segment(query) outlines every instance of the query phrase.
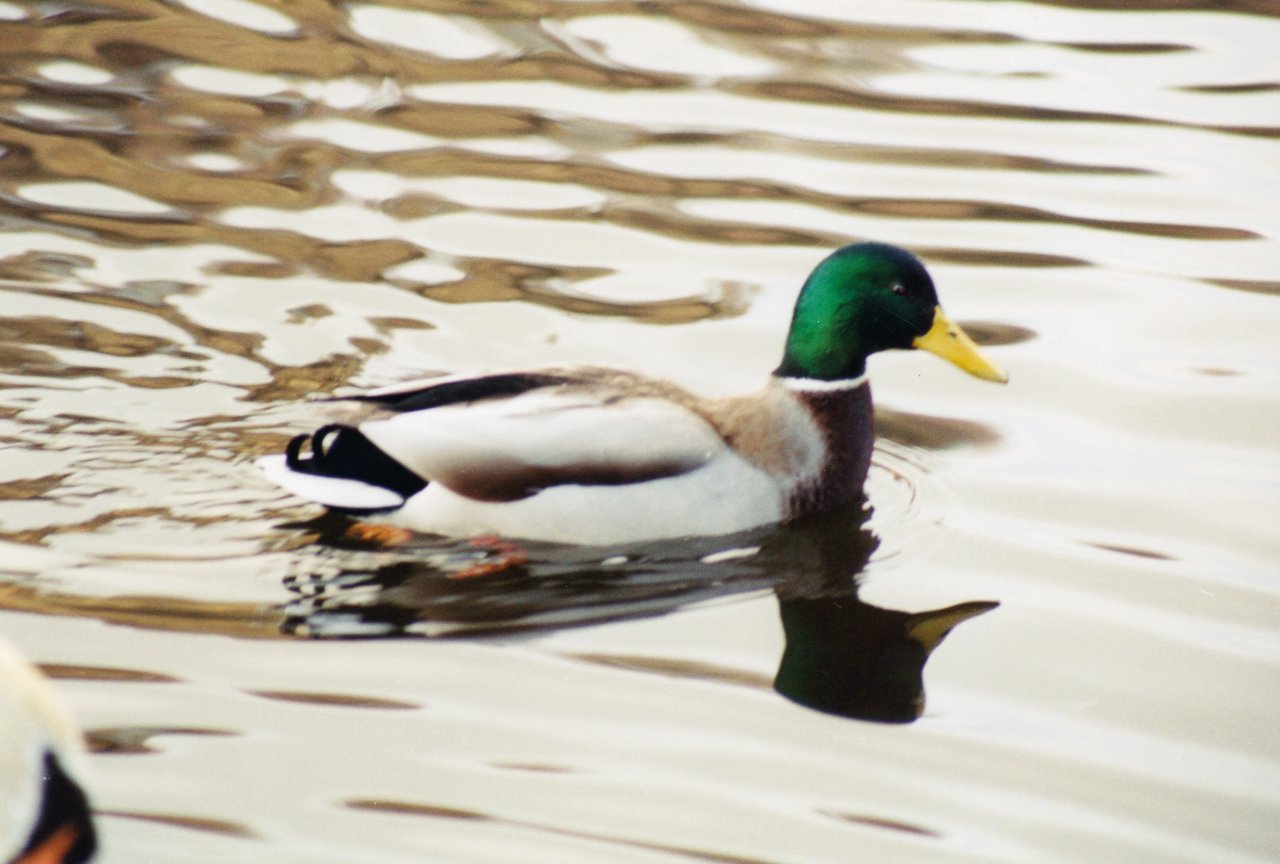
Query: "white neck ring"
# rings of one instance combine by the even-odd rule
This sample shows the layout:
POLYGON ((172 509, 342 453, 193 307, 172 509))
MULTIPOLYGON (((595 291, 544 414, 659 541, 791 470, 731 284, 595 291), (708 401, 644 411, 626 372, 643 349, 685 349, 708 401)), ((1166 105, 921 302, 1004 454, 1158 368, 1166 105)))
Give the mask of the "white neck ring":
POLYGON ((834 380, 794 377, 785 377, 781 379, 786 387, 796 392, 832 392, 850 390, 863 386, 867 383, 869 376, 865 373, 855 378, 834 380))

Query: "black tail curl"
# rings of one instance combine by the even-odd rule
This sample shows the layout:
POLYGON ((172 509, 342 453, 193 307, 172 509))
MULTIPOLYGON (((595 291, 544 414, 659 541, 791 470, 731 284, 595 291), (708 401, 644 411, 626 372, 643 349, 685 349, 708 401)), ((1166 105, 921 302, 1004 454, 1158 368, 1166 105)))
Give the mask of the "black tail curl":
POLYGON ((355 427, 342 424, 330 424, 317 429, 313 434, 296 436, 287 445, 285 453, 287 466, 295 472, 327 477, 349 479, 391 490, 406 499, 425 488, 428 482, 382 451, 355 427), (310 441, 310 455, 303 456, 301 447, 310 441))

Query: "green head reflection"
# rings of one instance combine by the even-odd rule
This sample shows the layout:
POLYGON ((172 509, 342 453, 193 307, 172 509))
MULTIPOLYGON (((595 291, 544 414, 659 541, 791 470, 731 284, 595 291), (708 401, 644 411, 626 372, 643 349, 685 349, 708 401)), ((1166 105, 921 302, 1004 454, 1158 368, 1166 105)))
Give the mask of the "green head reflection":
POLYGON ((920 613, 909 613, 865 604, 852 592, 844 597, 779 597, 781 616, 787 642, 774 684, 779 693, 796 702, 816 710, 847 717, 891 723, 911 722, 919 717, 925 705, 923 669, 931 653, 957 624, 997 607, 996 602, 976 601, 920 613))

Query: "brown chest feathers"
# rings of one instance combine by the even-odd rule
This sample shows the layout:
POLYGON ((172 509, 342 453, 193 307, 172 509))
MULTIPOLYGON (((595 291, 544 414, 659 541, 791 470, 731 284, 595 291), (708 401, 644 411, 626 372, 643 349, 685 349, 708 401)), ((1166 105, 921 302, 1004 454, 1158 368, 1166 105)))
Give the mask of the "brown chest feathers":
POLYGON ((793 388, 774 378, 762 393, 747 397, 718 400, 707 415, 729 444, 748 460, 779 478, 789 493, 788 509, 793 517, 837 507, 860 496, 870 462, 873 443, 873 415, 869 385, 829 390, 806 390, 793 388))

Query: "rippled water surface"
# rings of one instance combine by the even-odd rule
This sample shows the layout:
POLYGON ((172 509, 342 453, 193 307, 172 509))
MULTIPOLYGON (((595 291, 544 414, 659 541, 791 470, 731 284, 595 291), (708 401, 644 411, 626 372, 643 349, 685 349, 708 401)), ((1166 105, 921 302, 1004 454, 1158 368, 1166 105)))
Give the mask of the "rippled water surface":
POLYGON ((1280 17, 1267 1, 1106 3, 534 0, 378 3, 103 0, 0 5, 0 629, 49 672, 88 732, 105 861, 446 862, 1262 861, 1280 858, 1280 536, 1280 354, 1275 347, 1280 287, 1280 17), (910 247, 929 263, 945 305, 1013 376, 998 389, 913 352, 871 361, 881 435, 867 491, 872 509, 738 537, 610 550, 530 548, 522 565, 499 547, 422 539, 391 549, 348 535, 345 524, 270 487, 251 464, 315 422, 304 398, 431 373, 592 360, 663 374, 708 394, 751 390, 776 363, 795 290, 832 247, 866 237, 910 247))

